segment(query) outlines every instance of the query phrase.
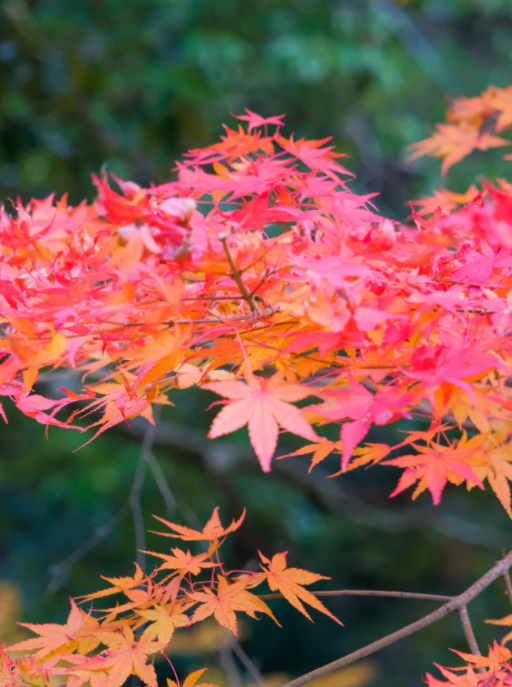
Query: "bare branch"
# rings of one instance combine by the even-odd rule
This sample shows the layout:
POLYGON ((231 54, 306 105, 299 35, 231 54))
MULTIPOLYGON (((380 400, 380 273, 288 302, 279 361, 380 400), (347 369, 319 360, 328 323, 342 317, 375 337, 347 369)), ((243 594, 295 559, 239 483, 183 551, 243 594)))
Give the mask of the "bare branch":
POLYGON ((174 511, 176 507, 176 500, 162 469, 159 463, 151 452, 148 457, 149 466, 155 480, 157 486, 165 502, 167 511, 170 512, 174 511))
MULTIPOLYGON (((145 549, 145 529, 140 497, 150 459, 151 452, 156 435, 156 425, 157 417, 155 417, 154 424, 148 423, 144 435, 139 456, 139 459, 132 485, 129 502, 133 517, 134 522, 137 564, 144 570, 145 559, 145 555, 142 550, 145 549)), ((158 406, 154 412, 155 416, 159 415, 160 408, 158 406)))
POLYGON ((481 655, 481 653, 473 630, 469 616, 466 605, 459 607, 459 613, 461 621, 462 626, 469 646, 472 654, 477 655, 481 655))
MULTIPOLYGON (((310 474, 304 462, 290 460, 276 460, 273 470, 280 476, 311 495, 317 502, 330 511, 343 513, 362 525, 379 531, 400 534, 421 528, 431 528, 443 537, 493 551, 500 551, 512 547, 512 536, 509 532, 466 520, 445 512, 438 513, 429 508, 413 507, 398 511, 369 504, 358 497, 354 492, 344 489, 340 481, 325 479, 329 474, 318 465, 310 474)), ((225 472, 241 463, 247 463, 253 460, 253 451, 227 441, 209 442, 197 428, 170 422, 160 422, 154 444, 164 447, 170 447, 199 458, 208 471, 216 474, 225 472)), ((138 438, 143 435, 145 428, 143 420, 136 418, 129 425, 122 423, 115 429, 138 438)))
POLYGON ((256 684, 264 684, 265 680, 261 673, 255 665, 251 659, 234 636, 231 641, 231 647, 234 653, 239 659, 253 679, 256 684))
POLYGON ((224 633, 224 640, 219 648, 218 655, 219 653, 219 661, 223 671, 227 679, 228 687, 242 687, 242 681, 236 664, 234 660, 231 639, 227 632, 224 633))
POLYGON ((47 590, 51 593, 57 592, 70 569, 88 553, 99 545, 104 539, 108 537, 117 526, 130 512, 130 505, 127 501, 108 522, 96 528, 91 537, 69 554, 65 559, 58 563, 54 564, 49 568, 50 580, 47 590))
MULTIPOLYGON (((437 595, 421 593, 414 593, 398 591, 359 590, 334 590, 330 591, 314 591, 310 593, 317 597, 361 596, 374 597, 384 597, 406 599, 413 599, 435 601, 441 601, 445 602, 449 601, 454 597, 443 595, 437 595)), ((272 599, 285 598, 281 593, 259 595, 259 598, 266 600, 272 599)))
POLYGON ((508 596, 509 600, 512 606, 512 584, 510 578, 510 574, 508 570, 503 575, 505 581, 506 587, 506 592, 508 596))
POLYGON ((286 683, 283 687, 299 687, 311 681, 338 670, 423 629, 436 622, 455 610, 459 611, 486 589, 492 583, 512 567, 512 551, 504 559, 500 561, 462 594, 452 599, 432 613, 405 627, 350 654, 286 683))

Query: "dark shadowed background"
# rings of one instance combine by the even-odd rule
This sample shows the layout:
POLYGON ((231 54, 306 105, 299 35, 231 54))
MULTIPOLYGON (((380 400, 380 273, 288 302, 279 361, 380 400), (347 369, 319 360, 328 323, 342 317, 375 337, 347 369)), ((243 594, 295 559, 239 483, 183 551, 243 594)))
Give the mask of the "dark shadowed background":
MULTIPOLYGON (((246 107, 267 116, 286 112, 287 130, 314 139, 332 135, 337 149, 350 155, 349 167, 358 174, 357 189, 380 192, 379 209, 399 219, 407 215, 405 203, 443 185, 436 160, 406 164, 404 147, 423 137, 443 115, 448 96, 475 95, 488 85, 505 86, 512 80, 512 3, 508 0, 336 0, 0 0, 0 199, 68 193, 73 204, 93 195, 89 175, 102 167, 142 184, 169 180, 174 159, 190 147, 210 144, 221 134, 221 125, 246 107)), ((0 636, 8 642, 15 638, 14 617, 33 622, 64 621, 69 596, 93 591, 103 584, 98 576, 130 574, 137 547, 165 550, 154 534, 136 542, 133 513, 140 498, 146 529, 151 529, 151 512, 194 526, 205 521, 217 504, 225 521, 248 509, 246 523, 227 546, 232 567, 244 568, 260 548, 266 555, 288 549, 291 564, 333 576, 325 588, 397 589, 447 594, 460 592, 512 546, 512 526, 493 495, 448 487, 441 507, 434 508, 425 494, 412 504, 408 496, 387 500, 399 474, 395 468, 380 467, 330 480, 325 477, 340 467, 334 457, 307 476, 307 458, 279 460, 271 475, 262 475, 243 430, 226 439, 208 443, 205 436, 215 410, 205 411, 214 397, 206 391, 179 391, 160 421, 153 461, 144 475, 139 454, 143 423, 111 431, 75 454, 83 439, 72 432, 52 428, 46 440, 42 427, 12 412, 0 436, 0 636)), ((343 629, 315 614, 315 626, 277 600, 274 608, 285 629, 272 626, 269 620, 244 624, 243 647, 273 685, 334 659, 416 619, 435 607, 424 601, 345 599, 326 602, 345 624, 343 629)), ((456 664, 447 646, 467 651, 457 617, 451 617, 325 682, 321 687, 418 686, 434 662, 456 664)), ((252 682, 213 627, 175 642, 172 656, 180 671, 212 665, 210 680, 234 687, 252 682)), ((507 175, 506 164, 493 154, 477 154, 452 172, 446 182, 451 190, 462 191, 479 175, 507 175)), ((482 646, 496 635, 482 620, 508 613, 499 583, 469 607, 482 646)), ((371 440, 395 441, 400 425, 372 435, 371 440)), ((279 443, 283 454, 301 446, 292 439, 279 443)))

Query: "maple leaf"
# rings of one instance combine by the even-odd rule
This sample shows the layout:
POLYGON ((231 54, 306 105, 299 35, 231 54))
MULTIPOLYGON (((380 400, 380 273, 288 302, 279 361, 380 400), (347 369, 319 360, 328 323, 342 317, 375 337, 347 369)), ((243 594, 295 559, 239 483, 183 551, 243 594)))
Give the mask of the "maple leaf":
POLYGON ((168 645, 176 627, 185 627, 191 623, 189 617, 177 608, 175 602, 165 606, 157 605, 153 608, 148 610, 140 610, 138 613, 143 619, 151 622, 144 631, 143 636, 147 636, 151 640, 156 640, 159 644, 168 645))
POLYGON ((214 420, 209 433, 211 439, 234 431, 248 424, 250 440, 264 472, 270 471, 271 461, 277 445, 278 433, 278 425, 292 433, 316 442, 319 438, 313 429, 305 420, 300 410, 290 404, 305 398, 313 393, 309 388, 285 382, 283 373, 279 371, 272 377, 268 379, 258 377, 246 372, 245 377, 247 384, 237 381, 216 382, 204 385, 204 387, 232 401, 221 410, 214 420))
POLYGON ((287 139, 277 135, 277 140, 279 144, 284 150, 300 160, 312 169, 321 171, 328 177, 339 183, 338 174, 354 175, 335 161, 335 158, 346 157, 346 155, 332 152, 334 147, 322 147, 324 143, 331 141, 330 137, 316 141, 300 139, 295 141, 293 136, 287 139))
POLYGON ((491 487, 500 501, 510 518, 512 518, 511 495, 509 481, 512 481, 512 466, 510 462, 510 456, 506 456, 506 459, 501 458, 499 449, 496 451, 490 451, 487 453, 489 460, 489 464, 485 469, 485 474, 491 487))
POLYGON ((472 663, 475 667, 488 668, 493 672, 497 671, 502 664, 508 662, 512 657, 512 652, 507 648, 502 646, 495 641, 492 647, 489 647, 489 651, 488 656, 485 656, 470 654, 452 649, 452 651, 462 658, 465 662, 472 663))
POLYGON ((187 574, 198 575, 203 568, 214 568, 217 564, 208 559, 210 554, 206 553, 193 556, 188 549, 186 553, 178 548, 172 548, 173 555, 162 554, 149 551, 142 551, 144 553, 158 557, 165 561, 159 566, 158 570, 168 569, 175 570, 182 576, 187 574))
POLYGON ((239 528, 245 517, 245 508, 240 518, 237 521, 233 520, 231 524, 227 528, 223 528, 218 514, 219 508, 215 507, 212 516, 206 524, 202 531, 197 531, 187 527, 171 523, 158 516, 152 516, 154 517, 172 530, 176 534, 157 532, 156 534, 169 537, 179 538, 185 541, 208 541, 215 543, 223 537, 239 528))
POLYGON ((92 672, 92 673, 86 671, 74 670, 70 673, 68 668, 64 669, 59 669, 57 668, 52 671, 54 675, 65 674, 68 679, 65 687, 80 687, 89 681, 91 687, 107 687, 108 683, 108 673, 103 671, 92 672))
POLYGON ((97 621, 78 607, 72 598, 71 600, 71 610, 65 625, 51 624, 44 624, 18 623, 22 626, 41 636, 19 642, 8 647, 10 651, 29 651, 37 649, 36 653, 32 656, 36 659, 42 659, 56 652, 71 651, 77 648, 80 642, 86 640, 88 650, 92 650, 100 643, 92 637, 97 626, 97 621))
POLYGON ((305 446, 291 453, 277 457, 280 459, 312 453, 311 464, 309 470, 309 472, 318 464, 334 452, 342 452, 343 446, 341 441, 336 442, 327 440, 325 440, 305 446))
POLYGON ((194 623, 213 615, 220 624, 229 629, 236 635, 237 631, 237 623, 235 611, 241 611, 256 619, 256 613, 264 613, 268 615, 279 625, 271 610, 263 600, 247 591, 246 587, 250 584, 250 576, 245 576, 231 584, 223 577, 218 578, 217 594, 214 590, 205 587, 199 592, 189 592, 188 597, 192 601, 200 604, 190 620, 194 623))
POLYGON ((286 553, 275 554, 271 561, 260 553, 260 558, 267 567, 262 566, 271 591, 279 591, 283 596, 287 600, 304 615, 312 621, 302 602, 306 603, 334 620, 341 625, 343 624, 332 614, 328 611, 318 598, 302 586, 308 585, 320 580, 329 578, 297 568, 287 568, 286 553))
POLYGON ((413 201, 412 204, 417 206, 416 211, 421 216, 426 216, 431 215, 440 210, 448 213, 454 210, 460 205, 464 205, 479 197, 480 193, 475 185, 471 185, 466 193, 462 194, 451 192, 443 188, 434 190, 432 196, 413 201))
MULTIPOLYGON (((188 675, 182 683, 181 682, 182 687, 218 687, 210 683, 196 683, 201 677, 207 669, 199 669, 188 675)), ((178 687, 177 683, 167 678, 167 687, 178 687)))
POLYGON ((0 648, 0 687, 18 687, 20 684, 21 674, 19 664, 12 660, 4 650, 0 648))
POLYGON ((368 443, 363 446, 355 448, 352 455, 358 456, 352 460, 345 469, 331 475, 329 477, 334 477, 361 466, 370 463, 374 465, 382 461, 394 448, 385 444, 373 443, 368 443))
POLYGON ((341 429, 341 441, 343 445, 343 450, 341 466, 343 472, 346 469, 354 449, 366 436, 373 421, 376 425, 382 425, 391 422, 399 417, 407 414, 405 409, 414 398, 402 387, 394 387, 384 390, 380 390, 374 395, 354 378, 351 376, 349 388, 325 390, 321 396, 326 400, 322 405, 308 406, 308 409, 327 419, 334 420, 349 418, 354 422, 345 422, 341 429))
POLYGON ((490 87, 485 95, 489 106, 496 110, 498 113, 498 117, 496 123, 496 131, 500 132, 512 126, 512 87, 500 88, 490 87))
MULTIPOLYGON (((447 680, 449 684, 458 687, 478 687, 478 685, 505 685, 509 683, 512 676, 512 668, 509 663, 512 653, 506 648, 495 642, 489 649, 488 656, 475 655, 453 650, 452 651, 462 658, 468 665, 464 667, 448 669, 436 664, 437 668, 447 680), (454 671, 465 671, 465 674, 459 675, 454 671)), ((428 675, 427 680, 429 687, 446 687, 447 683, 428 675)))
POLYGON ((413 160, 426 155, 443 158, 442 169, 442 174, 445 175, 450 167, 460 161, 474 150, 485 150, 510 144, 506 139, 487 133, 482 133, 479 127, 469 125, 461 126, 449 124, 438 124, 436 132, 430 137, 409 146, 412 153, 408 159, 413 160))
POLYGON ((97 631, 96 635, 99 640, 109 648, 92 657, 80 657, 80 662, 75 666, 75 670, 89 672, 104 671, 108 672, 107 687, 121 687, 132 673, 136 675, 149 687, 157 687, 156 673, 153 665, 147 663, 147 656, 156 653, 164 647, 163 643, 152 642, 148 636, 142 636, 137 642, 130 627, 125 625, 122 632, 97 631))
POLYGON ((279 127, 283 126, 283 119, 285 115, 274 116, 265 118, 245 108, 246 115, 242 115, 236 116, 237 119, 242 120, 248 122, 248 134, 255 128, 263 126, 271 125, 275 125, 279 127))
POLYGON ((108 596, 119 593, 129 594, 133 590, 134 590, 141 585, 145 577, 143 572, 139 565, 135 563, 136 572, 133 577, 106 578, 102 576, 102 578, 111 584, 113 588, 98 591, 91 594, 85 595, 77 598, 83 599, 85 601, 108 596))
POLYGON ((415 455, 407 455, 386 461, 382 464, 406 468, 402 475, 396 488, 390 495, 390 498, 400 493, 420 480, 424 480, 426 486, 430 492, 435 506, 440 503, 441 495, 450 474, 459 476, 483 489, 483 484, 466 461, 480 449, 471 447, 457 448, 451 445, 447 446, 440 445, 422 446, 413 443, 412 445, 419 453, 415 455))

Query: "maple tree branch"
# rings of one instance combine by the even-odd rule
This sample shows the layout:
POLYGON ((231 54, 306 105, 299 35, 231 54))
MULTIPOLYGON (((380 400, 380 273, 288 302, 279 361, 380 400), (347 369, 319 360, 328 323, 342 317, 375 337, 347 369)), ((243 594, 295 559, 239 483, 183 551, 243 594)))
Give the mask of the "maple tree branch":
POLYGON ((258 313, 258 308, 252 296, 245 285, 242 279, 239 271, 235 264, 227 243, 227 235, 220 235, 219 238, 223 245, 226 256, 231 269, 232 274, 231 275, 238 287, 243 298, 247 303, 253 313, 258 313))
MULTIPOLYGON (((311 591, 310 593, 317 597, 329 597, 352 596, 386 597, 393 598, 426 600, 446 602, 452 600, 453 596, 439 595, 420 593, 414 593, 399 591, 360 590, 330 590, 328 591, 311 591)), ((277 593, 260 595, 259 598, 266 600, 273 599, 286 598, 281 594, 277 593)))
MULTIPOLYGON (((149 423, 144 434, 139 456, 139 459, 133 481, 129 499, 129 502, 133 517, 134 523, 137 564, 144 570, 145 556, 142 550, 145 549, 145 531, 144 522, 140 497, 147 470, 150 465, 150 457, 152 449, 156 436, 156 424, 157 418, 155 417, 154 424, 149 423)), ((156 416, 159 412, 160 408, 156 407, 154 413, 156 416)))
MULTIPOLYGON (((168 325, 181 324, 211 324, 236 321, 243 321, 254 320, 259 313, 257 309, 254 309, 250 315, 237 316, 223 319, 219 318, 212 318, 183 320, 176 320, 162 323, 168 325)), ((272 313, 268 313, 266 314, 273 314, 274 310, 272 313)))
POLYGON ((512 565, 512 551, 507 556, 497 563, 486 573, 463 593, 453 598, 435 611, 409 625, 347 655, 297 678, 287 683, 282 687, 299 687, 311 681, 338 670, 419 631, 443 618, 455 610, 459 611, 480 594, 491 584, 509 570, 512 565))
POLYGON ((248 672, 256 684, 264 684, 265 680, 261 673, 234 636, 231 640, 231 646, 233 653, 237 656, 248 672))
MULTIPOLYGON (((470 287, 482 288, 482 284, 478 284, 476 283, 459 281, 451 279, 443 279, 435 282, 441 284, 445 284, 460 285, 470 287)), ((506 289, 511 287, 504 284, 485 284, 485 289, 506 289)))
POLYGON ((228 687, 242 687, 241 677, 233 657, 233 649, 231 639, 226 631, 224 634, 224 640, 219 648, 218 654, 219 656, 219 661, 228 681, 228 687))
POLYGON ((91 537, 73 551, 63 560, 58 563, 51 565, 49 569, 50 579, 48 586, 48 591, 53 594, 59 589, 68 571, 89 552, 97 547, 104 539, 108 537, 117 526, 130 513, 130 505, 128 500, 110 520, 106 523, 97 527, 91 537))
MULTIPOLYGON (((507 532, 444 513, 438 516, 432 513, 430 509, 411 509, 401 512, 368 504, 351 491, 344 489, 338 481, 325 479, 329 473, 318 465, 312 473, 307 472, 307 467, 299 462, 281 460, 276 462, 275 470, 278 475, 312 496, 322 507, 335 512, 342 512, 353 520, 378 531, 399 534, 429 526, 440 535, 467 544, 484 548, 494 552, 512 547, 512 536, 507 532)), ((209 472, 217 477, 240 462, 247 462, 252 456, 251 450, 244 450, 220 439, 215 443, 208 442, 200 431, 193 427, 167 421, 159 423, 155 444, 166 448, 170 447, 189 456, 195 456, 209 472)), ((145 420, 136 417, 129 424, 121 423, 114 430, 138 439, 143 436, 145 429, 145 420)))
POLYGON ((176 500, 162 469, 159 463, 151 452, 148 457, 149 466, 158 489, 165 503, 168 512, 172 512, 176 507, 176 500))
POLYGON ((243 299, 243 296, 234 295, 214 296, 202 295, 204 296, 198 296, 184 297, 180 300, 187 301, 195 301, 208 300, 212 301, 219 300, 239 300, 243 299))
POLYGON ((503 575, 504 581, 505 579, 506 588, 506 592, 508 597, 511 604, 512 606, 512 584, 509 571, 507 569, 503 575))
POLYGON ((481 655, 481 654, 473 629, 469 616, 466 605, 459 607, 459 613, 463 630, 472 654, 475 655, 481 655))

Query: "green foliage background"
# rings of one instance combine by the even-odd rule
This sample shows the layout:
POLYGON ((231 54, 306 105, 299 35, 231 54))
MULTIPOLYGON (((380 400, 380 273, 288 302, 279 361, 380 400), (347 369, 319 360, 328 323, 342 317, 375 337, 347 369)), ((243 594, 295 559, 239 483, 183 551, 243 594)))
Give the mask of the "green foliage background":
MULTIPOLYGON (((441 185, 438 163, 430 160, 407 166, 403 150, 443 117, 447 95, 475 95, 488 85, 508 86, 512 56, 512 3, 508 0, 417 0, 405 4, 384 0, 15 0, 2 0, 0 7, 0 198, 28 198, 69 191, 71 202, 93 197, 89 177, 102 167, 143 184, 167 181, 175 158, 190 147, 205 145, 219 137, 222 123, 246 107, 266 115, 286 113, 288 129, 313 139, 332 135, 337 149, 350 155, 349 165, 358 174, 357 189, 380 192, 379 209, 398 218, 406 216, 405 202, 441 185)), ((146 528, 151 529, 151 512, 191 524, 205 519, 218 504, 225 520, 248 508, 246 526, 235 536, 229 552, 234 568, 248 565, 259 547, 267 554, 289 549, 291 563, 334 577, 329 586, 457 593, 491 565, 512 542, 510 521, 490 494, 448 489, 442 506, 434 510, 425 494, 413 505, 405 497, 389 502, 387 497, 399 474, 392 468, 379 468, 329 481, 324 476, 337 469, 337 458, 316 469, 308 479, 306 459, 283 460, 270 476, 261 474, 243 430, 227 441, 206 442, 206 432, 215 411, 205 410, 212 397, 206 392, 185 391, 172 396, 176 405, 164 413, 155 452, 159 484, 171 490, 165 501, 152 472, 148 470, 140 495, 146 528)), ((84 440, 71 431, 51 429, 47 440, 41 426, 9 411, 9 422, 0 435, 0 579, 13 581, 22 591, 22 619, 33 621, 63 621, 68 597, 97 589, 100 576, 128 573, 137 549, 129 500, 138 466, 141 425, 111 431, 81 451, 72 453, 84 440)), ((314 626, 276 602, 276 611, 286 630, 271 627, 266 620, 254 625, 243 646, 265 674, 282 671, 295 675, 329 661, 418 618, 431 607, 423 601, 344 599, 328 604, 346 624, 342 629, 319 617, 314 626)), ((446 646, 466 650, 457 618, 450 618, 376 656, 374 665, 378 686, 417 685, 434 660, 442 664, 455 663, 446 646)), ((492 177, 508 173, 505 164, 492 155, 476 155, 449 175, 448 187, 461 192, 480 174, 492 177)), ((507 612, 499 584, 470 608, 482 646, 495 634, 477 621, 507 612)), ((176 657, 180 670, 219 663, 216 652, 176 657)), ((301 446, 290 440, 279 445, 282 453, 301 446)), ((148 535, 147 546, 163 548, 154 535, 148 535)), ((393 436, 375 433, 373 440, 388 441, 393 436)), ((7 640, 13 629, 0 623, 7 640)))

